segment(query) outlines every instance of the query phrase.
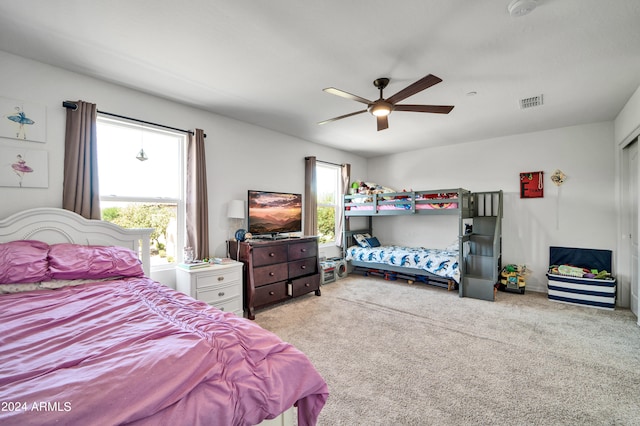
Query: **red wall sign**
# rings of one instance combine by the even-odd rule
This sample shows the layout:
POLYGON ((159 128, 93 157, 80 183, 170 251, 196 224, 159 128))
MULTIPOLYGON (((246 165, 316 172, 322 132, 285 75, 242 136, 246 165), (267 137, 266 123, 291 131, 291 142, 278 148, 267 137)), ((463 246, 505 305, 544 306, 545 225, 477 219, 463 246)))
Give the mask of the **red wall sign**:
POLYGON ((528 172, 520 173, 520 198, 540 198, 544 196, 543 191, 543 171, 537 171, 535 172, 528 172))

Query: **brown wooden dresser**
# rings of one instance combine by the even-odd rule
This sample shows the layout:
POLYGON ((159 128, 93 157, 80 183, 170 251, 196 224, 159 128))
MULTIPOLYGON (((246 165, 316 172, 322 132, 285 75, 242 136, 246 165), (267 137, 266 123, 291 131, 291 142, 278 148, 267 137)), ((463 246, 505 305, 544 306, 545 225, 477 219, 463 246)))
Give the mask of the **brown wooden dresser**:
POLYGON ((252 240, 243 242, 229 241, 230 256, 234 259, 244 263, 244 281, 245 285, 244 302, 248 318, 254 321, 255 317, 255 309, 314 291, 317 296, 321 296, 318 251, 318 241, 316 237, 305 237, 277 240, 252 240))

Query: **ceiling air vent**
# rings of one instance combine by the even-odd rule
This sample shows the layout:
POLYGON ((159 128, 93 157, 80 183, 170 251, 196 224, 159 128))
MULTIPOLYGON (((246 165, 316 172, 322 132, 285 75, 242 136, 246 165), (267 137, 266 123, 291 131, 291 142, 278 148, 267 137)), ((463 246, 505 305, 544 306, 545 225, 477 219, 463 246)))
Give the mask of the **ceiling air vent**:
POLYGON ((543 105, 543 96, 542 94, 537 96, 532 97, 524 98, 520 100, 520 109, 526 109, 543 105))

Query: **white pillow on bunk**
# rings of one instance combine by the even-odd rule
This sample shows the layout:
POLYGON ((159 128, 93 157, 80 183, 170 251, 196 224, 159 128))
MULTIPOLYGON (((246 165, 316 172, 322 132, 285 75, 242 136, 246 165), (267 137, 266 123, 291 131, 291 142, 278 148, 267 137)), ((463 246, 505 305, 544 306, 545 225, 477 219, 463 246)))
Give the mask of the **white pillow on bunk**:
POLYGON ((369 248, 369 245, 366 239, 371 237, 372 236, 368 233, 363 233, 365 234, 354 234, 353 237, 358 245, 365 248, 369 248))

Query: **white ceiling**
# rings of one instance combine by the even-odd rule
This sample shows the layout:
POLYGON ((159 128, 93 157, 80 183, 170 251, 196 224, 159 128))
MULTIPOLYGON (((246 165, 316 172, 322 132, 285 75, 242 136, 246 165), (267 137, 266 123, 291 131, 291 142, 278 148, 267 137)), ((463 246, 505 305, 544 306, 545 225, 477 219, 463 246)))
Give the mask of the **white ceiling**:
POLYGON ((366 157, 613 119, 640 84, 640 0, 539 0, 535 11, 515 19, 506 10, 510 0, 316 0, 225 1, 219 0, 24 0, 0 2, 0 50, 96 77, 311 141, 350 151, 366 157), (368 112, 318 127, 317 122, 363 109, 364 105, 321 91, 332 86, 374 101, 379 93, 372 83, 378 77, 391 77, 385 98, 429 73, 444 81, 400 103, 456 105, 449 115, 395 111, 389 118, 390 128, 377 133, 375 119, 368 112), (519 99, 544 94, 544 106, 520 110, 519 99))

